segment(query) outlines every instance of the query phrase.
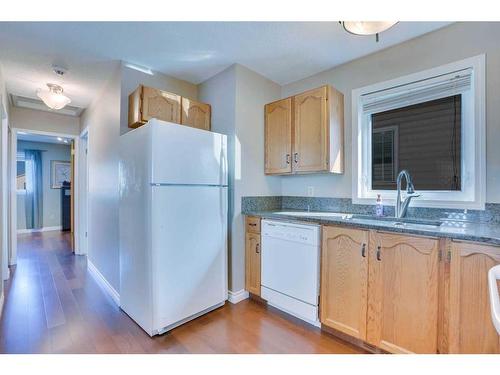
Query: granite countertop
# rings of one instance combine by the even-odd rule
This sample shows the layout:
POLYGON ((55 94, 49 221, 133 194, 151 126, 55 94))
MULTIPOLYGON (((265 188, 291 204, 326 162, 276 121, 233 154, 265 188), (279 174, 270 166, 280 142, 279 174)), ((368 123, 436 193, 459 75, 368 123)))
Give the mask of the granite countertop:
MULTIPOLYGON (((323 224, 338 224, 366 229, 370 229, 437 237, 480 242, 489 244, 500 245, 500 224, 496 223, 486 223, 447 219, 437 220, 442 223, 440 226, 430 225, 424 225, 414 222, 405 222, 404 225, 395 226, 393 221, 399 221, 393 217, 385 217, 381 219, 374 216, 369 215, 347 214, 334 217, 328 216, 321 216, 325 211, 283 210, 244 210, 243 215, 256 216, 267 219, 275 219, 284 221, 305 222, 323 224)), ((436 220, 427 220, 423 219, 422 222, 429 224, 436 224, 436 220)))

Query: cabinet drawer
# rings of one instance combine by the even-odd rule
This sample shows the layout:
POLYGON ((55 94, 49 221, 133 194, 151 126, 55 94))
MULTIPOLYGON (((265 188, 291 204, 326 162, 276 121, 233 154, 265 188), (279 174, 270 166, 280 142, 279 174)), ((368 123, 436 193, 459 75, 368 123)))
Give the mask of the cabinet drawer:
POLYGON ((262 220, 258 217, 246 217, 246 232, 253 233, 260 233, 261 229, 260 221, 262 220))

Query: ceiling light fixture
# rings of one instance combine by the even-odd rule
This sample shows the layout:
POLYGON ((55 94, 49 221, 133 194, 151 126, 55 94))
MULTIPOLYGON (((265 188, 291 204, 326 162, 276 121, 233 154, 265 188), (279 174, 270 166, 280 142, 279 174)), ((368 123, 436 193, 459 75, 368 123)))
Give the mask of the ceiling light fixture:
POLYGON ((375 35, 377 43, 379 40, 379 33, 387 30, 399 22, 397 21, 338 21, 343 26, 344 30, 352 34, 365 36, 370 35, 375 35))
POLYGON ((63 108, 70 103, 71 103, 71 99, 63 94, 64 91, 62 87, 56 84, 48 83, 47 82, 48 90, 38 90, 37 95, 48 107, 54 110, 59 110, 63 108))
POLYGON ((124 66, 137 71, 150 75, 154 75, 154 72, 149 68, 144 66, 136 65, 138 64, 126 63, 128 62, 124 63, 124 66))

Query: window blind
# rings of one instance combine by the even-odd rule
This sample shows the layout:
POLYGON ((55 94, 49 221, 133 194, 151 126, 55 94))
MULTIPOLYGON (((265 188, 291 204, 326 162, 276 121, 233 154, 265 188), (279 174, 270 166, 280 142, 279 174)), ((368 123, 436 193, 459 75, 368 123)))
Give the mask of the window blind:
POLYGON ((471 89, 472 81, 472 68, 466 69, 403 85, 362 95, 362 105, 363 113, 368 114, 375 113, 403 107, 441 98, 461 94, 471 89))

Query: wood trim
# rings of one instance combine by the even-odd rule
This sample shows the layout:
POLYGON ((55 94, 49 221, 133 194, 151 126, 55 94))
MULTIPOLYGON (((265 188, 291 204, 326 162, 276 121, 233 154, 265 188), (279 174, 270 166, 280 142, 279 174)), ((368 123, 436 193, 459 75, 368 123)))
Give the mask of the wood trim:
POLYGON ((71 239, 72 251, 75 252, 75 194, 76 190, 75 177, 75 139, 71 140, 70 149, 71 176, 70 193, 70 225, 71 239))
POLYGON ((439 246, 439 273, 438 280, 439 278, 438 303, 438 353, 449 353, 449 329, 450 321, 449 323, 450 311, 450 264, 448 261, 448 252, 451 251, 451 239, 440 239, 439 246))
POLYGON ((328 155, 329 171, 332 173, 340 174, 344 173, 344 95, 333 87, 331 86, 327 86, 328 89, 327 94, 327 107, 329 123, 328 131, 329 131, 328 137, 329 143, 328 155))
POLYGON ((139 85, 136 90, 131 93, 128 98, 128 126, 131 128, 137 128, 145 123, 142 118, 141 107, 142 109, 142 92, 143 86, 139 85))
POLYGON ((360 348, 364 350, 368 353, 377 354, 388 354, 388 352, 382 349, 372 345, 362 340, 345 333, 329 326, 322 324, 321 326, 321 330, 344 341, 349 344, 355 347, 360 348))

